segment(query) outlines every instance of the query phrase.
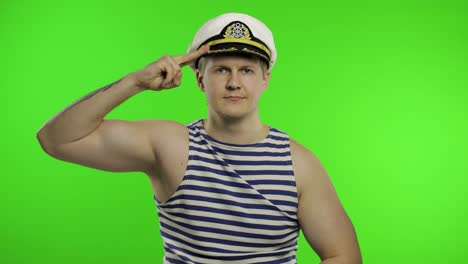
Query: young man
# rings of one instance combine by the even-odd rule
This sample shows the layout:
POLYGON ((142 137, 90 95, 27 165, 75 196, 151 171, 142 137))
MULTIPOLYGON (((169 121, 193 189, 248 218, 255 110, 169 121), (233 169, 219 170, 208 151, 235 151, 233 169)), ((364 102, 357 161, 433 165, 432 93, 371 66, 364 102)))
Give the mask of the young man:
POLYGON ((210 20, 197 32, 187 54, 179 56, 165 56, 142 69, 127 75, 120 80, 94 92, 70 106, 47 122, 38 133, 39 142, 48 154, 62 160, 112 172, 137 171, 146 173, 151 181, 157 203, 165 254, 164 263, 296 263, 297 238, 301 229, 310 245, 325 263, 361 263, 360 252, 353 227, 338 199, 331 182, 317 158, 305 148, 282 132, 263 124, 259 118, 258 102, 270 79, 270 71, 276 59, 276 50, 271 32, 262 22, 246 14, 227 13, 210 20), (208 117, 185 126, 176 122, 160 120, 139 121, 105 120, 106 114, 130 97, 146 90, 158 91, 178 87, 181 80, 181 67, 188 65, 195 71, 199 88, 206 94, 208 103, 208 117))

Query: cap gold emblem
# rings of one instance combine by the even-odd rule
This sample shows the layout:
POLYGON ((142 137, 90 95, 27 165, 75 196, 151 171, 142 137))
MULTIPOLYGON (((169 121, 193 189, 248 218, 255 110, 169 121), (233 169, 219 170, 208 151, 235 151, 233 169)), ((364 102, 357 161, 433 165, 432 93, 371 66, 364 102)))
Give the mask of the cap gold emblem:
POLYGON ((249 30, 244 24, 237 22, 235 22, 226 29, 224 36, 225 39, 233 39, 231 38, 240 39, 246 39, 250 40, 251 39, 249 30))

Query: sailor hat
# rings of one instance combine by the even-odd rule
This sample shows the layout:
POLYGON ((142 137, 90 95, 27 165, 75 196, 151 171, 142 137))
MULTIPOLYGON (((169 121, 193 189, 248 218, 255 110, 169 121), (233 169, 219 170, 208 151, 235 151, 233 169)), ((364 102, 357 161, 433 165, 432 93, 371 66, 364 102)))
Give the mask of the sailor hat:
MULTIPOLYGON (((270 70, 276 61, 277 55, 272 33, 266 25, 257 19, 246 14, 236 13, 225 13, 206 22, 197 32, 194 37, 192 42, 189 47, 188 52, 194 51, 207 44, 211 49, 203 56, 226 55, 230 54, 239 55, 254 55, 265 61, 270 70)), ((190 65, 193 71, 197 71, 199 59, 190 65)))

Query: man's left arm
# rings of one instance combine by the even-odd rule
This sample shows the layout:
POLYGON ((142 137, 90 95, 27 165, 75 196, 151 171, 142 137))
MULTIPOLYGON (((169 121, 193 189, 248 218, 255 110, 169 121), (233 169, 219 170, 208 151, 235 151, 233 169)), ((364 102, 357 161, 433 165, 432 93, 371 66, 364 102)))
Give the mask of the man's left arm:
POLYGON ((362 259, 356 235, 352 224, 349 218, 341 204, 334 188, 325 170, 318 159, 312 153, 295 141, 291 140, 291 151, 299 198, 298 213, 299 224, 309 244, 319 256, 323 264, 358 264, 362 263, 362 259))

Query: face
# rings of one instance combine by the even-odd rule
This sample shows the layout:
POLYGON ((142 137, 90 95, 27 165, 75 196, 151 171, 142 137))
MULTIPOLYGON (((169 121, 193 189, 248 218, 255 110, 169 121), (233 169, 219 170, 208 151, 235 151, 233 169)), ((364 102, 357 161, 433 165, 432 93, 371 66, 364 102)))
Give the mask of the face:
POLYGON ((260 96, 266 88, 268 84, 270 76, 270 72, 262 69, 261 62, 255 58, 248 58, 232 56, 219 56, 214 57, 206 57, 201 71, 197 72, 197 79, 199 88, 206 93, 210 115, 216 115, 222 118, 231 119, 238 119, 258 115, 258 104, 260 96))

